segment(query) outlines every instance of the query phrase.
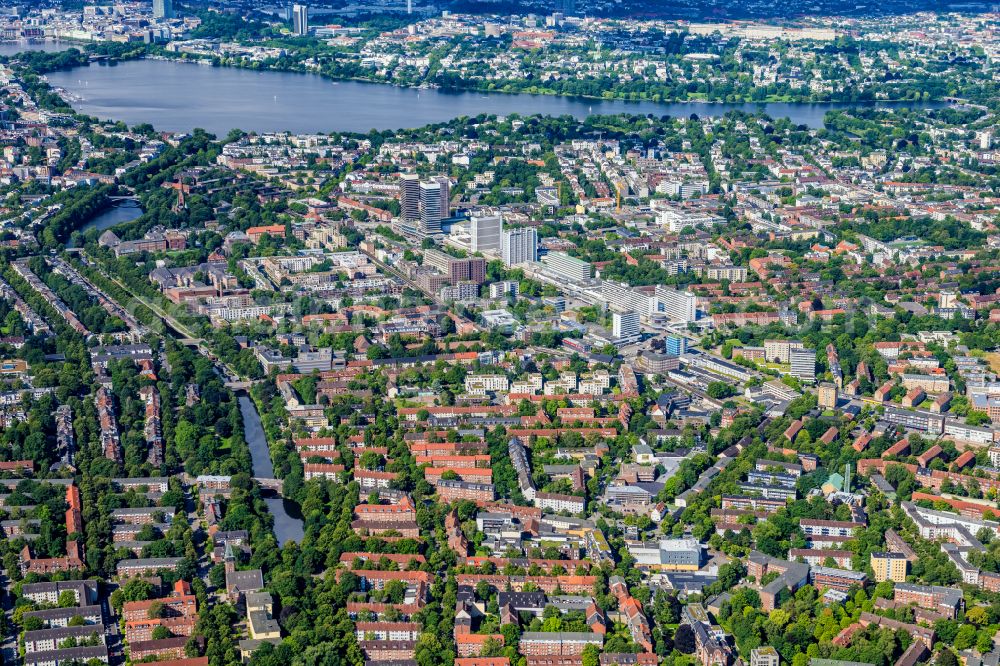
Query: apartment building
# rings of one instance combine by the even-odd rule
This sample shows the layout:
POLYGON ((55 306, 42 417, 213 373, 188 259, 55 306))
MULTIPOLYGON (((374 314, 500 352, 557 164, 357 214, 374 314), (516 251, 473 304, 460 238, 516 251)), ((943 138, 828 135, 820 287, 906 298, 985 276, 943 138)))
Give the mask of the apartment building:
POLYGON ((778 666, 780 660, 779 655, 776 649, 770 646, 763 646, 751 649, 750 666, 778 666))
POLYGON ((870 557, 870 563, 874 576, 875 582, 882 582, 888 580, 896 582, 905 582, 906 576, 908 569, 908 562, 906 558, 902 553, 890 552, 873 552, 870 557))
POLYGON ((105 640, 104 627, 100 625, 74 626, 58 627, 24 632, 24 646, 26 654, 58 650, 60 645, 68 641, 74 642, 88 640, 95 636, 103 646, 105 640))
POLYGON ((556 493, 536 492, 534 502, 535 506, 555 512, 566 511, 573 514, 578 514, 583 512, 585 507, 585 499, 581 497, 556 493))
POLYGON ((520 651, 526 656, 575 656, 582 655, 585 648, 589 645, 594 645, 601 649, 603 645, 603 635, 595 633, 577 632, 524 632, 521 637, 519 645, 520 651))
POLYGON ((22 587, 22 596, 37 603, 57 604, 62 593, 71 591, 77 605, 87 605, 95 602, 97 598, 97 581, 85 580, 71 580, 67 581, 41 582, 37 583, 25 583, 22 587))
POLYGON ((930 608, 950 618, 956 618, 964 603, 962 589, 939 586, 927 586, 901 582, 894 585, 894 601, 906 604, 914 604, 921 608, 930 608))
POLYGON ((103 625, 103 616, 100 604, 87 606, 45 609, 33 611, 28 611, 23 614, 25 618, 31 617, 39 619, 46 626, 51 628, 60 627, 67 627, 74 618, 79 618, 89 625, 103 625))
POLYGON ((831 589, 846 593, 851 587, 863 588, 868 579, 865 573, 823 566, 812 566, 810 572, 810 581, 818 590, 831 589))

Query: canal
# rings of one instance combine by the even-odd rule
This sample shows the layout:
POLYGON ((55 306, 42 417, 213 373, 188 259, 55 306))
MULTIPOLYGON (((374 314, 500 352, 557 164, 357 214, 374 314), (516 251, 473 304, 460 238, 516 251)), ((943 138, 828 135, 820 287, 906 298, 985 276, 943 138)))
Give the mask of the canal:
MULTIPOLYGON (((238 398, 244 429, 245 438, 250 448, 253 466, 253 474, 255 478, 275 478, 269 448, 259 415, 251 398, 240 391, 238 398)), ((274 532, 280 546, 290 541, 300 542, 304 535, 304 524, 300 507, 296 502, 280 497, 266 497, 265 501, 274 518, 274 532)))
MULTIPOLYGON (((269 448, 259 415, 252 400, 244 392, 237 393, 244 429, 245 437, 251 452, 253 477, 258 478, 275 478, 269 448)), ((265 496, 265 501, 274 518, 274 532, 280 546, 290 541, 300 542, 304 535, 304 524, 300 507, 296 502, 282 497, 265 496)), ((103 230, 137 219, 143 214, 142 208, 134 200, 124 200, 94 216, 78 230, 81 235, 92 229, 103 230)), ((66 246, 71 249, 74 244, 71 240, 66 246)), ((173 331, 175 335, 181 336, 181 332, 173 331)))

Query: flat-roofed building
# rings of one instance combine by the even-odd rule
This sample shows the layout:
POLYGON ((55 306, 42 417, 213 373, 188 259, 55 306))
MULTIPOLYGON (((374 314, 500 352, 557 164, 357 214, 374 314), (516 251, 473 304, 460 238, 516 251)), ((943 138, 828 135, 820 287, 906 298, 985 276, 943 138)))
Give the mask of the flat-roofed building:
POLYGON ((519 644, 520 650, 525 656, 581 655, 588 645, 594 645, 601 649, 603 645, 603 635, 597 633, 579 632, 526 632, 522 634, 519 644))
POLYGON ((811 383, 815 382, 816 352, 812 349, 793 349, 789 351, 790 367, 790 374, 802 382, 811 383))
POLYGON ((780 660, 778 652, 774 647, 768 646, 762 646, 751 650, 750 666, 778 666, 780 660))
POLYGON ((845 592, 853 586, 863 587, 867 581, 867 577, 863 572, 859 572, 823 566, 812 566, 810 573, 810 579, 812 583, 818 590, 827 589, 832 589, 845 592))
POLYGON ((588 262, 569 255, 564 252, 555 251, 549 253, 542 258, 542 263, 546 265, 553 273, 570 280, 577 281, 585 281, 590 279, 593 274, 593 266, 588 262))
POLYGON ((955 618, 961 609, 964 601, 962 589, 939 586, 927 586, 901 582, 894 585, 894 601, 906 604, 912 603, 922 608, 931 608, 951 618, 955 618))
POLYGON ((116 569, 119 578, 124 578, 142 575, 154 574, 160 570, 174 571, 182 560, 182 558, 170 557, 168 558, 147 558, 123 560, 118 563, 116 569))
POLYGON ((470 217, 470 232, 471 242, 470 249, 473 253, 482 252, 498 253, 501 248, 502 226, 502 217, 498 215, 481 215, 470 217))
POLYGON ((703 552, 701 544, 694 538, 682 538, 680 539, 663 539, 657 542, 630 544, 628 548, 629 552, 636 560, 637 567, 660 571, 696 571, 700 568, 703 558, 703 552))
POLYGON ((889 580, 896 582, 905 582, 908 566, 908 562, 904 554, 893 552, 873 552, 870 557, 870 563, 874 576, 876 582, 881 582, 889 580))

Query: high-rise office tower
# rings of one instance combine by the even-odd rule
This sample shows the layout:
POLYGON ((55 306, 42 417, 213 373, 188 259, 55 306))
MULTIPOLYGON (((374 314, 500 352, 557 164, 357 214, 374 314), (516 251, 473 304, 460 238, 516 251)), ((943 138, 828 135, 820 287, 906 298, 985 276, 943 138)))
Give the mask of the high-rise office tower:
POLYGON ((442 219, 450 217, 450 179, 446 176, 441 176, 431 179, 440 185, 441 200, 440 211, 442 219))
POLYGON ((471 239, 470 248, 472 252, 499 252, 501 247, 502 219, 501 215, 487 215, 485 216, 474 216, 470 218, 470 231, 471 239))
POLYGON ((804 348, 802 349, 791 349, 789 353, 790 365, 790 370, 789 374, 806 383, 811 383, 815 382, 816 350, 804 348))
POLYGON ((634 311, 613 310, 612 315, 612 335, 617 340, 625 340, 635 338, 641 336, 640 317, 639 313, 634 311))
POLYGON ((169 19, 174 18, 173 0, 153 0, 152 5, 154 18, 165 19, 169 19))
POLYGON ((432 181, 419 183, 420 199, 420 223, 421 231, 426 234, 437 233, 441 231, 441 222, 443 218, 441 209, 442 191, 441 182, 432 181))
POLYGON ((297 36, 303 36, 308 35, 309 30, 308 21, 308 6, 296 4, 292 8, 292 12, 293 34, 297 36))
POLYGON ((696 296, 690 292, 677 290, 661 285, 656 287, 655 294, 658 304, 657 310, 666 314, 670 319, 685 323, 697 321, 696 296))
POLYGON ((533 228, 517 228, 503 232, 502 243, 502 256, 504 263, 508 267, 527 262, 537 260, 537 231, 533 228))
POLYGON ((675 356, 679 356, 687 352, 687 339, 679 336, 667 336, 664 341, 664 352, 669 355, 675 356))
POLYGON ((420 188, 419 177, 415 174, 403 174, 400 183, 400 201, 401 211, 400 216, 404 221, 415 222, 420 219, 420 209, 419 205, 420 195, 420 188))

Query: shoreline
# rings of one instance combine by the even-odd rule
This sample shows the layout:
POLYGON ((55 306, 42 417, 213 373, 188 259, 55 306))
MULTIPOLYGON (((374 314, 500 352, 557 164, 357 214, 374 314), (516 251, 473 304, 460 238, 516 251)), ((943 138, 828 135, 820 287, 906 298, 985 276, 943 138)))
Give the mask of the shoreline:
MULTIPOLYGON (((744 99, 735 101, 682 99, 657 100, 649 99, 630 99, 624 96, 605 97, 564 94, 558 92, 488 89, 477 87, 444 87, 433 84, 423 83, 416 85, 403 84, 358 77, 336 77, 322 72, 270 66, 258 69, 237 64, 216 63, 214 59, 199 56, 189 57, 172 57, 159 54, 148 54, 131 60, 155 60, 250 71, 310 75, 334 82, 351 82, 390 87, 406 90, 433 90, 449 94, 518 95, 549 97, 591 102, 615 102, 627 104, 650 104, 667 106, 675 104, 712 106, 729 105, 756 105, 785 104, 799 106, 822 105, 843 105, 847 108, 860 107, 876 107, 883 104, 896 106, 910 104, 917 106, 938 105, 942 107, 950 105, 946 100, 932 98, 925 100, 902 99, 840 100, 836 99, 814 100, 793 99, 789 100, 752 100, 744 99)), ((128 62, 128 59, 113 62, 128 62)))

